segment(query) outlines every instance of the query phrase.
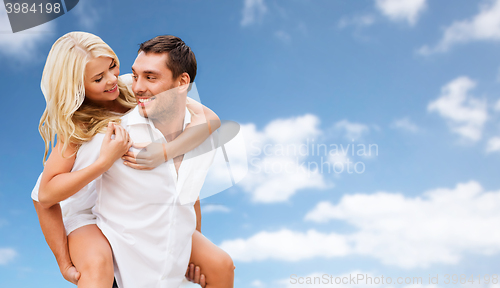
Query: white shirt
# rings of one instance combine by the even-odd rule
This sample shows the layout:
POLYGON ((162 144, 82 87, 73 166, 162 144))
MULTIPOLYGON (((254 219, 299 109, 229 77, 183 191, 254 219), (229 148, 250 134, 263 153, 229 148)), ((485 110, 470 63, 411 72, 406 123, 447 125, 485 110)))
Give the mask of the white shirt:
MULTIPOLYGON (((124 165, 121 159, 115 162, 111 168, 96 180, 97 201, 92 212, 97 216, 97 224, 110 243, 114 254, 115 275, 119 288, 127 288, 178 287, 182 281, 188 265, 191 251, 191 239, 197 223, 193 205, 198 196, 208 169, 216 153, 212 148, 212 135, 201 145, 186 154, 179 168, 178 178, 172 159, 149 171, 136 170, 124 165), (206 154, 201 151, 211 151, 206 154)), ((137 106, 134 110, 122 117, 122 126, 128 131, 134 143, 160 141, 166 141, 161 133, 150 120, 140 116, 137 106)), ((100 149, 95 149, 95 142, 102 143, 105 134, 98 134, 89 142, 81 145, 78 158, 98 159, 100 149)), ((186 116, 184 120, 184 128, 190 121, 191 116, 186 108, 186 116)))

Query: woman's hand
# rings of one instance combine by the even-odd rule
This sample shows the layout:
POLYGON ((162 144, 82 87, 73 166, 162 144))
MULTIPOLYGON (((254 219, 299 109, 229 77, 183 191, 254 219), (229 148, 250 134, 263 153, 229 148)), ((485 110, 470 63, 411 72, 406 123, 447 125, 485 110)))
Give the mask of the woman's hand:
POLYGON ((129 150, 133 143, 132 142, 127 131, 121 126, 117 124, 110 122, 108 125, 106 133, 101 148, 99 157, 97 161, 99 161, 109 169, 113 164, 117 160, 125 154, 129 150))
POLYGON ((191 115, 191 121, 192 125, 190 126, 194 126, 206 123, 207 121, 205 114, 203 110, 203 105, 200 103, 189 97, 187 97, 186 100, 186 106, 191 115))
POLYGON ((167 157, 165 147, 163 143, 159 142, 150 142, 146 143, 135 143, 131 146, 141 151, 135 152, 129 151, 122 157, 125 165, 135 169, 142 170, 151 170, 155 168, 166 161, 167 157))

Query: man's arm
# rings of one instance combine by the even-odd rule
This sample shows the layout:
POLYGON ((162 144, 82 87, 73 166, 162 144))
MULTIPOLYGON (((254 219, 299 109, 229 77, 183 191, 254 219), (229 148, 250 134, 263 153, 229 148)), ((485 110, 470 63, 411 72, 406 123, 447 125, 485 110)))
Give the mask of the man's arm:
POLYGON ((46 241, 53 253, 59 266, 61 273, 66 280, 76 285, 80 277, 80 273, 75 268, 70 258, 66 233, 62 219, 61 209, 59 204, 54 205, 49 208, 43 208, 38 202, 33 200, 34 205, 40 222, 40 226, 45 237, 46 241))

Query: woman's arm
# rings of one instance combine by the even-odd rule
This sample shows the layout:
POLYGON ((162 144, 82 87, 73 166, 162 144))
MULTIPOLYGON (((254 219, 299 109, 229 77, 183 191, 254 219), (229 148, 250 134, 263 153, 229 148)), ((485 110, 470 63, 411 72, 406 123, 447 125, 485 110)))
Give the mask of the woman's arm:
POLYGON ((64 158, 61 154, 62 144, 59 140, 46 163, 40 185, 38 199, 43 208, 48 208, 72 196, 110 168, 112 164, 124 154, 129 149, 132 144, 126 131, 121 126, 110 123, 107 130, 100 152, 99 158, 93 163, 87 167, 77 171, 71 172, 76 156, 76 146, 72 144, 68 145, 64 158), (110 137, 115 133, 115 138, 110 137))
POLYGON ((43 208, 37 201, 33 201, 39 220, 41 229, 47 242, 55 257, 61 272, 61 273, 66 280, 76 285, 80 277, 80 273, 75 268, 70 258, 66 234, 62 219, 61 209, 59 205, 54 205, 49 208, 43 208))
POLYGON ((130 151, 125 154, 123 158, 125 165, 136 169, 147 170, 153 169, 164 162, 186 153, 197 147, 201 144, 217 129, 221 126, 221 122, 218 116, 212 110, 198 102, 188 97, 186 105, 191 115, 191 122, 187 125, 185 130, 174 140, 167 143, 134 143, 134 148, 141 149, 139 153, 130 151))

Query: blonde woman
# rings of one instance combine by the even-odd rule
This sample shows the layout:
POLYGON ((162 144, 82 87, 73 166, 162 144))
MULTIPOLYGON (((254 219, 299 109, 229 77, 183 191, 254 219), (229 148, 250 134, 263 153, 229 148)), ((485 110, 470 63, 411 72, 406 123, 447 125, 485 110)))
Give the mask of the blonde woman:
MULTIPOLYGON (((162 145, 162 149, 149 149, 144 155, 127 152, 133 144, 124 128, 119 125, 120 117, 136 105, 136 99, 119 77, 119 61, 112 49, 97 36, 82 32, 71 32, 59 38, 52 47, 44 68, 41 87, 48 105, 40 121, 39 130, 45 142, 44 171, 33 192, 33 197, 43 233, 58 262, 61 272, 65 278, 81 287, 95 287, 110 288, 113 283, 113 263, 111 246, 96 224, 95 217, 91 211, 96 196, 92 188, 93 180, 106 171, 119 158, 124 157, 128 166, 138 169, 151 169, 163 162, 189 151, 204 141, 211 134, 209 127, 214 130, 220 126, 220 121, 215 113, 193 100, 188 101, 187 107, 192 115, 192 121, 175 140, 162 145), (80 145, 92 139, 95 134, 106 132, 98 160, 86 168, 73 167, 80 145), (45 163, 50 147, 52 151, 45 163)), ((199 225, 200 216, 199 205, 197 201, 197 231, 193 235, 191 262, 201 267, 203 274, 191 264, 186 276, 206 287, 233 287, 234 267, 228 255, 201 235, 199 225)))

